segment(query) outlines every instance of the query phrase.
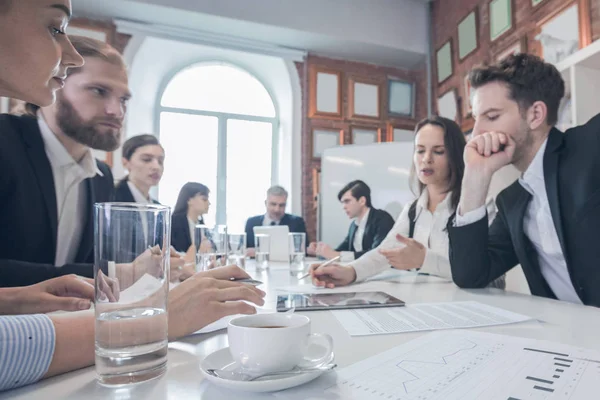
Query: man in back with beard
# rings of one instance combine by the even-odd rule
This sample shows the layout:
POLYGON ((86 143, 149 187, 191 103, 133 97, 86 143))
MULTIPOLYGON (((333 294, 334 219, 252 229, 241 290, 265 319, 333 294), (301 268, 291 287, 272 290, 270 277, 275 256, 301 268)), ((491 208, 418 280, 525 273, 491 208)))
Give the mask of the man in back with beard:
POLYGON ((54 78, 65 87, 57 93, 57 100, 52 106, 41 108, 27 104, 29 115, 20 116, 0 115, 0 169, 0 262, 0 286, 20 286, 32 284, 56 276, 71 273, 93 277, 93 203, 112 201, 114 190, 113 177, 109 166, 93 157, 92 150, 113 151, 119 147, 127 103, 130 97, 126 65, 119 52, 107 44, 93 39, 73 36, 71 40, 75 48, 84 58, 85 66, 69 69, 64 79, 54 78))

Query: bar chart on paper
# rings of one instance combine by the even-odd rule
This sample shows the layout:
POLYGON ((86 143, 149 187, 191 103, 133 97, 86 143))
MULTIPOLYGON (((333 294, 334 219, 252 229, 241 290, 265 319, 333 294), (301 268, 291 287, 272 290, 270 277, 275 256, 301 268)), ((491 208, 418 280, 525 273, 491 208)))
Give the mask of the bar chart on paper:
POLYGON ((335 381, 323 381, 317 390, 304 398, 317 399, 321 398, 396 400, 439 400, 491 399, 506 400, 584 399, 595 398, 600 390, 600 352, 547 342, 471 331, 435 332, 340 370, 335 381))

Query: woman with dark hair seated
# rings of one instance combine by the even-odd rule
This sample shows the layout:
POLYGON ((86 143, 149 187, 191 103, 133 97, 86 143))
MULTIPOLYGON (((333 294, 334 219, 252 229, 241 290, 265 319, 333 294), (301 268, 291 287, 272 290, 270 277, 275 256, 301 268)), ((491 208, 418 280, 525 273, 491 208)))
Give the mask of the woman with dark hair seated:
POLYGON ((142 134, 130 138, 123 144, 122 151, 122 160, 124 168, 129 172, 127 176, 120 181, 116 186, 115 199, 118 202, 132 202, 146 204, 159 204, 156 200, 152 199, 149 194, 151 187, 158 185, 162 177, 164 170, 164 161, 165 153, 163 148, 160 144, 157 137, 149 134, 142 134))
MULTIPOLYGON (((452 280, 452 273, 449 260, 449 241, 447 227, 458 205, 464 169, 463 153, 466 145, 465 137, 460 128, 454 121, 442 117, 434 116, 421 121, 416 125, 411 182, 417 198, 414 202, 407 204, 390 232, 380 245, 346 266, 332 264, 322 267, 318 264, 310 267, 314 285, 331 288, 362 281, 391 267, 401 270, 417 269, 422 273, 433 275, 452 280)), ((493 220, 496 211, 494 203, 489 199, 487 204, 489 221, 493 220)), ((504 276, 491 284, 496 287, 504 288, 504 276)))
POLYGON ((171 245, 178 251, 183 252, 187 252, 194 243, 194 232, 196 224, 204 224, 203 215, 207 213, 210 207, 209 195, 210 191, 205 185, 195 182, 188 182, 181 189, 172 215, 171 236, 171 245))

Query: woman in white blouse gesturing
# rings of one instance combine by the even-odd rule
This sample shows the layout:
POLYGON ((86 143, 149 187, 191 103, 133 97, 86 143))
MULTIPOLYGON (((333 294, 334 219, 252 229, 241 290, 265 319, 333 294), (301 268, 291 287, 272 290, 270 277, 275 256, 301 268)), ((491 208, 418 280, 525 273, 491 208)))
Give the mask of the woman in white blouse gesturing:
MULTIPOLYGON (((421 272, 452 279, 448 257, 449 245, 446 227, 458 204, 464 169, 463 153, 466 143, 463 132, 455 122, 442 117, 430 117, 419 122, 415 129, 415 148, 411 173, 411 180, 418 195, 417 201, 406 205, 394 226, 380 246, 372 250, 346 266, 334 264, 322 267, 315 265, 310 268, 314 285, 331 288, 358 282, 392 267, 403 270, 419 268, 421 272)), ((493 219, 494 211, 492 202, 488 215, 493 219)))

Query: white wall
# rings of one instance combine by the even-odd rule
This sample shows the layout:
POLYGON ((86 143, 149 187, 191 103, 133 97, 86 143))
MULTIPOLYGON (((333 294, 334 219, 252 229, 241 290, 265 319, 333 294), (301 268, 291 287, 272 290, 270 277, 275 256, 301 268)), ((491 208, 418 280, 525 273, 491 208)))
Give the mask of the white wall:
MULTIPOLYGON (((301 214, 301 145, 301 87, 294 63, 280 58, 260 55, 152 37, 134 36, 125 52, 125 56, 130 66, 130 88, 134 96, 129 104, 126 126, 126 138, 143 133, 158 134, 157 108, 162 91, 168 80, 183 68, 194 63, 219 60, 239 66, 255 76, 263 83, 275 101, 280 122, 279 143, 275 144, 280 150, 277 182, 289 189, 290 195, 291 212, 301 214)), ((117 179, 124 175, 120 160, 120 154, 115 154, 115 166, 113 171, 117 179)))
POLYGON ((240 20, 287 28, 367 43, 417 52, 427 54, 427 6, 425 2, 413 0, 263 0, 256 1, 238 0, 136 0, 142 3, 165 6, 240 20))
POLYGON ((424 62, 428 53, 428 6, 426 0, 101 0, 72 0, 75 15, 95 19, 113 19, 119 23, 140 24, 149 29, 149 34, 156 37, 159 30, 171 30, 185 31, 186 35, 210 39, 209 45, 217 41, 236 41, 273 50, 293 49, 330 57, 410 69, 424 62))

